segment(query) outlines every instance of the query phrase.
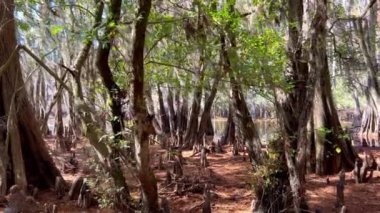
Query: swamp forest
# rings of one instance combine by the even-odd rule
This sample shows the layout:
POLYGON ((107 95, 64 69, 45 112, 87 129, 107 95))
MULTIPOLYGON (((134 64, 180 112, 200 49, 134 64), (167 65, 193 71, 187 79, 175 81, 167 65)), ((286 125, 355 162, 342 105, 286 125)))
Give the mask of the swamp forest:
POLYGON ((300 212, 380 212, 380 82, 379 78, 380 48, 380 1, 373 0, 111 0, 0 0, 0 211, 7 213, 110 212, 134 213, 256 212, 261 213, 300 212))

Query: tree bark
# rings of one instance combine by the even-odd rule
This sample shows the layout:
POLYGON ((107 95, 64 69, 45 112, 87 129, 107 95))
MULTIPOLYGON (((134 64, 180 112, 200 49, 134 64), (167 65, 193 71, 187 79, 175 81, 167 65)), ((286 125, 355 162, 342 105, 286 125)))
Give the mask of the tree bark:
POLYGON ((377 70, 376 57, 372 55, 374 55, 373 50, 371 52, 371 46, 375 46, 375 43, 370 43, 366 41, 363 27, 363 21, 362 17, 357 19, 353 20, 353 25, 356 32, 358 42, 361 49, 368 72, 367 80, 367 84, 365 90, 365 94, 367 101, 367 105, 365 110, 363 111, 361 128, 360 132, 363 137, 373 136, 378 138, 380 131, 380 117, 378 113, 378 104, 380 100, 380 89, 379 84, 377 78, 377 70))
POLYGON ((111 124, 114 136, 113 143, 115 144, 111 148, 111 152, 108 159, 110 164, 108 167, 110 173, 118 190, 116 193, 116 199, 115 204, 118 209, 128 209, 130 196, 128 187, 121 167, 121 163, 119 153, 117 146, 124 138, 122 132, 124 129, 124 124, 122 110, 122 92, 120 88, 114 80, 113 75, 108 62, 111 49, 114 40, 116 24, 118 24, 120 17, 121 6, 122 0, 112 0, 110 3, 110 11, 106 26, 104 38, 99 40, 99 46, 96 57, 96 64, 98 71, 111 99, 110 106, 112 114, 111 124))
POLYGON ((276 93, 276 107, 280 120, 281 131, 284 138, 284 148, 290 186, 292 194, 293 207, 295 212, 301 212, 301 209, 307 209, 305 198, 305 194, 304 185, 306 169, 306 156, 308 140, 307 133, 307 125, 313 104, 315 79, 319 64, 316 64, 314 53, 310 54, 304 45, 305 40, 310 45, 310 49, 318 47, 319 35, 320 28, 324 28, 326 23, 327 15, 326 1, 309 1, 306 3, 300 0, 287 0, 288 10, 288 32, 289 36, 288 43, 288 55, 290 62, 290 66, 285 77, 294 86, 284 94, 276 93), (303 11, 307 11, 306 15, 303 11))
MULTIPOLYGON (((179 113, 180 109, 179 97, 177 97, 176 98, 176 111, 174 107, 173 92, 169 85, 167 87, 168 92, 166 100, 167 102, 169 114, 170 127, 171 131, 172 137, 174 136, 178 128, 177 117, 179 113), (177 103, 177 98, 178 98, 178 102, 177 103)), ((179 93, 178 91, 177 93, 179 93)))
MULTIPOLYGON (((5 68, 5 72, 0 77, 0 86, 1 90, 0 97, 0 118, 6 118, 8 125, 4 128, 0 128, 1 133, 0 142, 1 155, 0 172, 0 194, 4 195, 7 189, 14 184, 18 184, 24 188, 28 184, 32 184, 40 188, 49 188, 54 186, 56 177, 61 177, 59 170, 56 168, 50 155, 44 143, 33 109, 28 100, 26 91, 22 77, 18 53, 12 62, 5 68), (5 173, 5 169, 10 169, 6 172, 5 173)), ((0 5, 1 28, 0 29, 0 68, 10 59, 11 54, 16 48, 16 30, 14 14, 14 0, 5 0, 0 5)))
POLYGON ((222 145, 230 144, 234 144, 236 143, 235 134, 235 124, 233 120, 233 108, 230 102, 229 106, 227 122, 225 128, 223 132, 223 134, 221 142, 222 145))
MULTIPOLYGON (((238 130, 240 131, 243 138, 244 143, 247 147, 250 160, 254 165, 261 165, 263 162, 263 157, 261 149, 261 144, 260 140, 255 124, 254 124, 243 93, 241 85, 239 81, 236 77, 236 75, 233 71, 231 62, 229 58, 229 51, 227 47, 225 38, 222 35, 221 40, 223 63, 223 68, 225 72, 229 74, 230 83, 231 91, 231 101, 233 108, 234 113, 233 114, 234 121, 238 130)), ((236 49, 236 40, 234 35, 230 31, 228 35, 231 43, 231 48, 236 49)), ((230 5, 230 13, 234 12, 234 5, 230 5)))
POLYGON ((189 148, 196 144, 200 143, 200 141, 197 141, 197 136, 198 126, 199 122, 198 119, 201 109, 201 104, 203 88, 202 86, 203 84, 203 77, 204 79, 203 70, 204 72, 203 67, 202 60, 203 62, 202 55, 200 60, 201 62, 201 67, 198 73, 195 74, 195 81, 196 87, 194 90, 193 95, 193 99, 191 107, 191 110, 184 139, 185 144, 183 145, 187 148, 189 148))
POLYGON ((157 91, 159 103, 160 118, 161 122, 161 128, 163 132, 163 133, 168 134, 170 133, 170 123, 169 118, 166 112, 163 99, 163 96, 160 85, 157 86, 157 91))
MULTIPOLYGON (((64 134, 63 115, 62 103, 63 101, 63 94, 62 92, 58 92, 56 93, 57 97, 55 97, 56 101, 55 129, 56 130, 55 135, 56 133, 56 148, 61 149, 59 150, 64 151, 67 149, 66 148, 64 140, 64 134)), ((58 91, 60 87, 58 82, 56 82, 56 87, 57 91, 58 91)))
POLYGON ((318 49, 312 49, 309 51, 315 51, 315 63, 320 65, 318 72, 318 78, 315 89, 315 98, 313 111, 314 119, 314 131, 316 156, 316 174, 321 175, 329 175, 338 173, 343 168, 346 170, 350 170, 354 168, 354 162, 356 157, 357 157, 352 148, 350 141, 345 137, 344 132, 340 123, 333 99, 332 95, 329 71, 328 68, 328 62, 326 52, 326 29, 321 27, 319 32, 320 38, 318 49))
POLYGON ((134 128, 135 151, 137 166, 137 176, 141 184, 142 196, 142 213, 158 212, 158 202, 157 183, 153 172, 150 167, 149 160, 149 132, 148 128, 150 121, 147 111, 144 96, 144 51, 147 23, 151 7, 151 0, 140 0, 138 10, 136 17, 137 17, 135 27, 135 35, 133 39, 132 62, 133 84, 133 107, 135 123, 134 128))

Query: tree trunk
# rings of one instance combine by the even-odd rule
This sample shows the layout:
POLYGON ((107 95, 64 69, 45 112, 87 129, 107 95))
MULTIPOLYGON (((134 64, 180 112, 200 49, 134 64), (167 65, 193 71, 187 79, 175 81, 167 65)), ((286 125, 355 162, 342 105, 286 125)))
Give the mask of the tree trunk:
MULTIPOLYGON (((184 144, 183 140, 183 136, 186 131, 187 127, 188 119, 188 96, 186 93, 182 95, 182 102, 179 110, 177 113, 177 120, 176 122, 178 126, 177 130, 177 134, 178 146, 182 146, 184 144)), ((179 107, 179 96, 178 94, 178 98, 176 101, 179 107)))
MULTIPOLYGON (((208 95, 205 101, 203 111, 200 122, 198 132, 198 141, 201 141, 205 133, 206 133, 206 135, 214 134, 214 131, 212 126, 211 113, 211 109, 217 93, 217 89, 220 81, 227 71, 225 68, 224 70, 222 65, 221 70, 217 69, 215 74, 211 88, 211 90, 208 95)), ((220 64, 223 65, 223 55, 224 51, 223 49, 225 46, 225 36, 222 32, 221 35, 221 47, 222 47, 220 51, 221 60, 220 64)))
POLYGON ((159 103, 160 118, 161 122, 161 128, 163 132, 163 133, 168 134, 170 133, 170 123, 169 118, 166 112, 163 99, 163 95, 159 84, 157 87, 157 91, 159 103))
POLYGON ((149 135, 150 133, 148 128, 151 124, 147 111, 144 96, 144 51, 147 23, 151 7, 151 0, 146 0, 144 1, 139 1, 139 4, 135 28, 135 35, 133 39, 132 62, 133 84, 133 107, 135 122, 134 131, 135 151, 137 166, 137 176, 141 184, 142 196, 142 213, 158 212, 158 200, 157 183, 153 172, 150 167, 149 150, 149 135))
MULTIPOLYGON (((167 98, 167 102, 169 114, 171 134, 173 138, 174 135, 177 130, 178 126, 177 120, 178 112, 180 111, 179 94, 178 95, 179 96, 174 98, 176 98, 176 110, 174 109, 174 105, 173 94, 172 90, 168 84, 167 90, 168 90, 167 98)), ((180 92, 176 92, 178 93, 180 92)), ((177 93, 176 95, 177 96, 177 93)))
POLYGON ((377 78, 377 68, 376 59, 373 55, 375 54, 371 50, 371 46, 376 46, 372 43, 366 41, 364 32, 363 27, 363 19, 358 19, 353 21, 353 25, 357 35, 357 39, 359 40, 359 45, 363 55, 365 64, 366 64, 368 72, 367 83, 365 90, 366 100, 367 98, 367 104, 366 108, 363 113, 362 118, 362 123, 360 132, 362 137, 366 137, 371 136, 378 137, 380 130, 380 118, 378 114, 378 104, 380 100, 380 91, 379 84, 377 78))
POLYGON ((230 144, 234 144, 236 143, 235 134, 235 124, 233 120, 233 108, 231 103, 230 102, 229 107, 227 122, 225 128, 223 132, 223 134, 221 142, 222 145, 230 144))
POLYGON ((0 5, 0 14, 2 26, 0 29, 0 67, 4 68, 4 72, 0 72, 0 86, 1 90, 0 97, 0 118, 4 118, 8 123, 6 127, 0 128, 1 133, 0 142, 1 155, 0 164, 0 194, 4 195, 9 187, 14 184, 18 184, 24 189, 29 183, 40 188, 48 188, 53 187, 57 176, 61 177, 59 170, 56 168, 50 155, 45 145, 32 107, 28 101, 27 95, 22 76, 18 53, 12 60, 10 57, 12 53, 16 48, 16 33, 14 13, 14 0, 5 0, 0 5), (13 61, 5 67, 2 66, 9 60, 13 61))
POLYGON ((124 138, 122 132, 124 129, 124 124, 122 110, 122 98, 123 96, 120 88, 113 79, 113 75, 108 62, 112 44, 114 40, 115 28, 118 23, 120 18, 121 0, 112 0, 110 3, 110 11, 106 26, 104 38, 100 40, 96 58, 96 66, 110 97, 111 101, 110 106, 112 114, 111 124, 114 135, 114 139, 113 140, 114 146, 111 146, 111 152, 108 159, 110 164, 109 167, 110 174, 114 181, 115 186, 119 189, 116 193, 116 199, 115 204, 118 209, 128 209, 130 196, 128 187, 125 180, 121 167, 121 163, 119 153, 118 146, 124 138))
MULTIPOLYGON (((202 91, 203 91, 202 87, 203 83, 203 70, 203 69, 198 72, 200 73, 195 74, 195 81, 197 85, 193 93, 193 100, 192 102, 190 116, 187 125, 187 127, 184 139, 185 144, 183 145, 187 148, 189 148, 196 144, 200 143, 200 141, 197 141, 198 122, 199 116, 201 109, 202 91)), ((201 67, 203 66, 202 64, 201 67)))
MULTIPOLYGON (((63 93, 61 92, 57 92, 56 95, 57 95, 56 100, 56 111, 55 124, 56 144, 56 148, 62 151, 65 151, 66 149, 64 138, 64 131, 63 118, 62 101, 63 93)), ((59 86, 57 81, 56 83, 56 87, 57 91, 59 90, 59 86)))
POLYGON ((291 90, 281 94, 276 94, 276 107, 280 120, 281 131, 285 141, 284 146, 285 156, 289 177, 289 182, 292 194, 293 207, 295 212, 301 212, 301 209, 307 209, 305 198, 304 182, 305 180, 308 138, 307 135, 307 126, 313 102, 316 72, 321 69, 315 58, 319 56, 314 53, 319 53, 325 55, 325 53, 313 52, 308 57, 308 51, 304 46, 304 36, 307 40, 311 49, 319 47, 319 34, 320 30, 325 28, 327 11, 325 0, 321 1, 310 1, 305 3, 300 0, 288 0, 288 31, 289 35, 288 44, 288 53, 290 62, 290 66, 286 76, 287 80, 294 85, 291 90), (303 11, 307 11, 306 15, 303 11))
MULTIPOLYGON (((250 161, 255 165, 259 165, 263 163, 263 158, 261 148, 261 144, 257 130, 255 124, 254 124, 243 93, 240 83, 236 77, 233 71, 230 59, 229 58, 229 50, 227 49, 226 40, 222 34, 221 40, 222 52, 221 57, 223 57, 223 68, 225 72, 229 74, 231 91, 231 101, 234 111, 233 115, 234 121, 243 138, 244 143, 248 148, 248 152, 250 161)), ((236 48, 236 41, 235 36, 229 33, 229 39, 231 43, 232 49, 236 48)), ((235 11, 232 4, 230 7, 231 12, 235 11)))
POLYGON ((341 126, 332 96, 330 78, 328 67, 328 62, 326 52, 326 33, 325 28, 322 28, 320 33, 319 31, 320 39, 318 49, 315 54, 316 64, 319 64, 318 77, 315 89, 315 98, 313 111, 314 117, 314 130, 316 131, 314 134, 315 139, 316 163, 316 173, 319 175, 329 175, 338 173, 343 168, 348 171, 354 168, 354 163, 356 156, 353 150, 350 142, 344 134, 345 134, 341 126))

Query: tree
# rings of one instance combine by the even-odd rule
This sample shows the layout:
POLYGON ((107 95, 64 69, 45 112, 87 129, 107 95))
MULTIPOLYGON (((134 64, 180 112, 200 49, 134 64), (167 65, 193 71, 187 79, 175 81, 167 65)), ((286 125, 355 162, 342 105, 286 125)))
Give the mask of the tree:
POLYGON ((151 0, 139 0, 139 5, 136 17, 137 19, 135 26, 135 35, 133 39, 132 60, 133 88, 133 97, 132 104, 135 122, 134 129, 134 133, 135 153, 137 165, 137 176, 141 184, 142 198, 142 212, 146 213, 151 212, 156 212, 158 209, 158 197, 156 179, 150 167, 149 146, 149 136, 152 132, 151 127, 152 118, 147 112, 144 94, 144 51, 146 32, 148 19, 151 7, 151 0))
POLYGON ((61 177, 59 170, 55 166, 48 152, 37 122, 33 109, 28 100, 20 64, 16 38, 16 29, 14 15, 14 0, 5 0, 0 5, 0 15, 1 19, 0 38, 0 85, 1 89, 0 98, 0 115, 4 124, 1 129, 0 144, 1 150, 0 171, 0 194, 5 194, 7 189, 13 184, 17 184, 24 188, 28 184, 32 184, 40 188, 49 188, 54 186, 56 177, 61 177))

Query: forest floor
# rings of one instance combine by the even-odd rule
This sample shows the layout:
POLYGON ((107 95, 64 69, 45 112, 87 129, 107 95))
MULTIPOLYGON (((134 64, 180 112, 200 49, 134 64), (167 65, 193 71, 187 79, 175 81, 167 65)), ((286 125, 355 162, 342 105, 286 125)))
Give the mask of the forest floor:
MULTIPOLYGON (((195 182, 207 181, 211 186, 212 208, 213 212, 249 212, 253 195, 250 182, 251 180, 249 162, 245 160, 243 156, 233 156, 231 153, 231 147, 225 146, 223 154, 214 153, 208 154, 209 167, 206 169, 200 169, 200 164, 199 155, 192 156, 191 150, 182 152, 186 162, 183 167, 184 175, 195 182)), ((375 212, 380 212, 380 203, 378 200, 380 197, 380 171, 375 171, 372 179, 367 184, 355 184, 351 172, 346 172, 345 201, 349 212, 364 212, 368 213, 375 212)), ((157 153, 164 153, 165 151, 156 146, 152 146, 151 154, 152 167, 158 180, 158 187, 160 196, 166 197, 170 204, 171 212, 176 213, 184 213, 201 212, 203 197, 202 193, 194 193, 188 192, 182 195, 175 195, 174 188, 164 184, 166 172, 157 168, 159 156, 157 153)), ((311 210, 319 209, 323 212, 334 212, 334 207, 336 200, 336 192, 335 187, 338 180, 337 175, 326 177, 320 177, 313 175, 307 175, 307 192, 306 192, 309 205, 311 210)), ((54 192, 48 191, 39 193, 37 200, 41 203, 54 203, 58 205, 59 212, 84 212, 84 211, 76 207, 75 201, 67 201, 66 199, 58 200, 54 192)), ((64 179, 71 183, 77 176, 89 176, 87 161, 88 157, 81 144, 75 150, 77 160, 79 161, 79 169, 74 173, 63 173, 64 179)), ((61 154, 53 153, 54 158, 59 168, 70 158, 70 153, 61 154)), ((131 185, 131 190, 136 192, 136 196, 138 189, 138 182, 132 175, 127 179, 131 185)), ((101 209, 93 207, 85 212, 111 212, 109 209, 101 209)), ((371 150, 373 154, 380 157, 380 150, 371 150)), ((53 143, 51 139, 50 144, 53 143)))

